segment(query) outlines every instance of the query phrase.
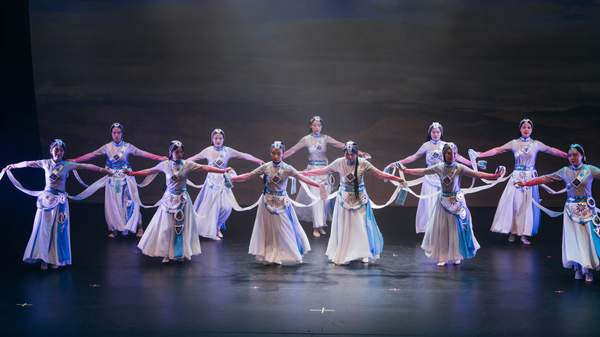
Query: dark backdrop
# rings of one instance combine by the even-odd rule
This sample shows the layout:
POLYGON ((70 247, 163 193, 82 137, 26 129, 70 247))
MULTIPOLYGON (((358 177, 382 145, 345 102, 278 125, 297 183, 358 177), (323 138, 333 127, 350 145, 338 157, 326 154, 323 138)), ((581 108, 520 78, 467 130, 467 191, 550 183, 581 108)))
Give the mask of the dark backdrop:
MULTIPOLYGON (((93 150, 109 140, 108 127, 114 120, 126 124, 126 140, 154 153, 165 153, 170 139, 182 139, 190 156, 208 144, 209 131, 217 126, 226 130, 228 145, 266 159, 270 142, 281 138, 290 146, 307 132, 307 119, 315 113, 325 117, 325 132, 343 141, 352 138, 373 155, 373 162, 379 167, 414 152, 425 139, 426 127, 434 120, 444 123, 447 139, 457 142, 463 155, 471 147, 482 150, 499 145, 518 135, 517 124, 522 117, 531 117, 535 123, 534 137, 563 149, 572 142, 582 143, 595 163, 600 92, 600 45, 595 42, 600 32, 599 7, 593 1, 350 1, 243 1, 186 1, 32 0, 30 8, 34 74, 41 146, 44 153, 51 138, 65 138, 72 156, 93 150)), ((470 204, 494 206, 500 194, 500 188, 471 197, 470 204)), ((259 191, 257 182, 236 186, 240 201, 253 202, 259 191)), ((538 166, 541 173, 555 170, 567 161, 541 155, 538 166)), ((383 201, 392 188, 371 180, 368 185, 374 200, 383 201)), ((162 191, 162 181, 145 191, 143 198, 156 201, 162 191)), ((490 161, 492 167, 501 163, 512 167, 512 156, 508 154, 490 161)), ((305 154, 299 154, 289 161, 297 167, 305 166, 305 154)), ((253 168, 251 164, 232 162, 239 172, 253 168)), ((147 160, 134 160, 136 169, 153 165, 147 160)), ((330 150, 330 159, 340 155, 339 151, 330 150)), ((561 197, 547 200, 559 205, 561 197)))

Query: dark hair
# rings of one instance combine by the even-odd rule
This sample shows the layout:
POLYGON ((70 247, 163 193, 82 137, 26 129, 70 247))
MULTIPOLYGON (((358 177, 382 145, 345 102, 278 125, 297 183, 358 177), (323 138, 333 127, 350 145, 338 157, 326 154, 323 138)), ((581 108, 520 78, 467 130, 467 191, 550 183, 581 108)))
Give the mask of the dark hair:
POLYGON ((316 121, 319 121, 323 126, 323 119, 319 116, 316 115, 316 116, 311 117, 309 121, 309 133, 312 133, 312 127, 311 129, 312 124, 316 121))
MULTIPOLYGON (((527 118, 523 118, 519 123, 519 131, 522 128, 525 123, 527 123, 531 126, 532 130, 534 126, 533 121, 527 118)), ((520 135, 519 133, 519 137, 522 137, 521 133, 520 135)))
POLYGON ((359 191, 358 172, 359 158, 358 155, 355 162, 354 173, 354 192, 357 199, 359 199, 359 191))
POLYGON ((174 141, 171 141, 169 148, 168 156, 171 161, 172 159, 172 153, 176 150, 180 148, 182 150, 184 150, 184 146, 183 143, 177 140, 172 140, 174 141))
POLYGON ((210 142, 211 140, 211 145, 214 145, 214 140, 213 142, 214 135, 219 134, 223 136, 224 139, 225 137, 225 133, 222 129, 216 128, 211 133, 210 142))
POLYGON ((65 150, 66 152, 66 145, 64 141, 60 139, 54 139, 50 145, 50 150, 51 152, 53 148, 58 147, 62 148, 64 152, 65 150))
POLYGON ((428 141, 432 140, 431 135, 431 133, 434 128, 438 128, 439 129, 441 133, 440 140, 442 139, 443 135, 443 127, 441 123, 437 122, 433 122, 428 128, 427 137, 427 141, 428 141))
POLYGON ((281 152, 281 160, 283 160, 283 157, 286 149, 285 148, 285 144, 281 141, 274 141, 271 145, 270 150, 271 148, 271 152, 274 148, 281 152))
POLYGON ((453 143, 446 143, 443 148, 442 150, 442 154, 444 163, 447 163, 445 153, 449 150, 455 151, 456 147, 457 146, 453 143))
POLYGON ((119 128, 123 133, 124 131, 124 127, 121 123, 117 122, 116 122, 112 124, 110 128, 110 130, 111 134, 114 128, 119 128))
POLYGON ((572 144, 569 146, 569 150, 572 149, 574 149, 581 154, 582 158, 582 163, 586 163, 586 157, 584 148, 581 145, 577 144, 572 144))

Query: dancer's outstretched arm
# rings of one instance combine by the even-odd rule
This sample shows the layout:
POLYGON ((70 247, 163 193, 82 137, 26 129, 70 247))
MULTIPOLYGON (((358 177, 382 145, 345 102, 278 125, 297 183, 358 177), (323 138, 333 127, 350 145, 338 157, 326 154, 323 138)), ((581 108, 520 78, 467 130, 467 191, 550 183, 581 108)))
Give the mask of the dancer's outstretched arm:
POLYGON ((90 160, 98 156, 105 155, 105 147, 103 144, 103 146, 96 150, 80 156, 72 159, 68 159, 68 161, 77 163, 80 162, 85 162, 90 160))
POLYGON ((493 156, 510 151, 511 151, 512 147, 512 140, 501 146, 497 147, 496 147, 486 151, 478 153, 478 158, 492 157, 493 156))
POLYGON ((134 155, 152 160, 159 161, 163 161, 169 159, 165 156, 162 156, 158 155, 139 149, 136 148, 134 152, 133 153, 134 155))
POLYGON ((554 181, 554 179, 550 176, 541 176, 529 180, 527 181, 519 181, 515 183, 515 185, 520 187, 531 186, 546 184, 554 181))
POLYGON ((285 159, 291 156, 301 149, 307 146, 306 145, 305 137, 302 137, 295 145, 285 151, 282 158, 285 159))
POLYGON ((372 175, 381 180, 393 180, 399 182, 406 182, 403 178, 393 175, 384 172, 380 170, 375 167, 372 167, 369 171, 372 175))
POLYGON ((260 165, 264 164, 264 161, 248 153, 241 152, 231 148, 232 154, 232 158, 236 158, 256 163, 256 164, 260 165))
POLYGON ((540 151, 550 155, 562 158, 567 158, 567 153, 557 148, 545 145, 545 144, 539 141, 538 142, 540 149, 540 151))
POLYGON ((161 169, 157 167, 152 167, 154 168, 143 169, 145 170, 133 171, 127 171, 126 174, 132 176, 147 176, 149 175, 161 173, 162 171, 161 169))
POLYGON ((216 173, 223 174, 232 171, 232 168, 230 167, 224 169, 220 169, 209 165, 204 165, 195 163, 190 161, 190 164, 192 164, 192 171, 201 171, 211 173, 216 173))

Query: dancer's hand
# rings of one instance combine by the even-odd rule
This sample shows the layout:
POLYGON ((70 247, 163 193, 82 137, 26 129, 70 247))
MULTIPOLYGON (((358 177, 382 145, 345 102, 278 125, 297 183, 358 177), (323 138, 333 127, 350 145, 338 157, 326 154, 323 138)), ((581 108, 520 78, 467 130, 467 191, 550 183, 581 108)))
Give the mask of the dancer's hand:
POLYGON ((359 157, 361 157, 367 160, 371 159, 372 158, 370 154, 366 152, 359 151, 359 157))
POLYGON ((7 165, 4 169, 5 171, 12 170, 14 168, 14 164, 11 164, 7 165))
POLYGON ((161 161, 165 161, 169 159, 168 158, 167 156, 161 156, 160 159, 161 161))
POLYGON ((502 176, 506 173, 506 168, 503 166, 498 166, 495 173, 496 178, 498 178, 502 176))
POLYGON ((400 162, 396 162, 395 164, 394 162, 395 167, 401 171, 404 171, 406 169, 405 165, 400 162))
POLYGON ((470 158, 476 159, 480 156, 480 152, 477 151, 473 149, 469 149, 468 152, 470 158))
POLYGON ((515 186, 520 187, 524 187, 528 186, 526 184, 526 182, 522 181, 518 181, 514 183, 515 186))
POLYGON ((265 162, 261 159, 258 159, 260 160, 256 163, 260 166, 263 165, 265 162))
POLYGON ((109 176, 114 176, 115 174, 115 172, 113 170, 105 168, 101 168, 100 171, 102 173, 109 176))
POLYGON ((228 167, 225 169, 225 173, 230 173, 234 171, 232 167, 228 167))

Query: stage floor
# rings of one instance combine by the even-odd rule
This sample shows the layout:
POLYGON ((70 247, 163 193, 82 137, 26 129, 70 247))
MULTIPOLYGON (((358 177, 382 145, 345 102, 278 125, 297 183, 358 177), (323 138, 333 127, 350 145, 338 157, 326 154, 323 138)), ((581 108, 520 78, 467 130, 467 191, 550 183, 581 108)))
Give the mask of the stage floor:
MULTIPOLYGON (((257 263, 246 253, 255 212, 233 213, 224 242, 202 241, 202 253, 190 262, 162 265, 159 258, 146 258, 136 249, 136 238, 111 240, 106 237, 102 205, 72 205, 72 234, 73 266, 64 270, 42 272, 38 268, 19 262, 33 221, 33 201, 31 206, 4 220, 7 230, 3 245, 5 266, 1 282, 3 331, 5 336, 266 336, 397 336, 516 335, 523 336, 598 335, 600 318, 600 281, 589 285, 573 279, 572 272, 561 267, 561 221, 545 218, 541 233, 530 247, 506 243, 506 237, 487 232, 495 209, 473 209, 477 235, 482 247, 474 260, 465 261, 462 265, 440 268, 426 258, 419 246, 422 236, 414 234, 414 208, 390 208, 375 212, 386 242, 383 257, 378 263, 366 266, 360 263, 344 266, 329 265, 324 255, 328 237, 311 238, 312 251, 306 255, 304 264, 296 267, 266 266, 257 263)), ((152 211, 143 213, 147 224, 152 211)))

